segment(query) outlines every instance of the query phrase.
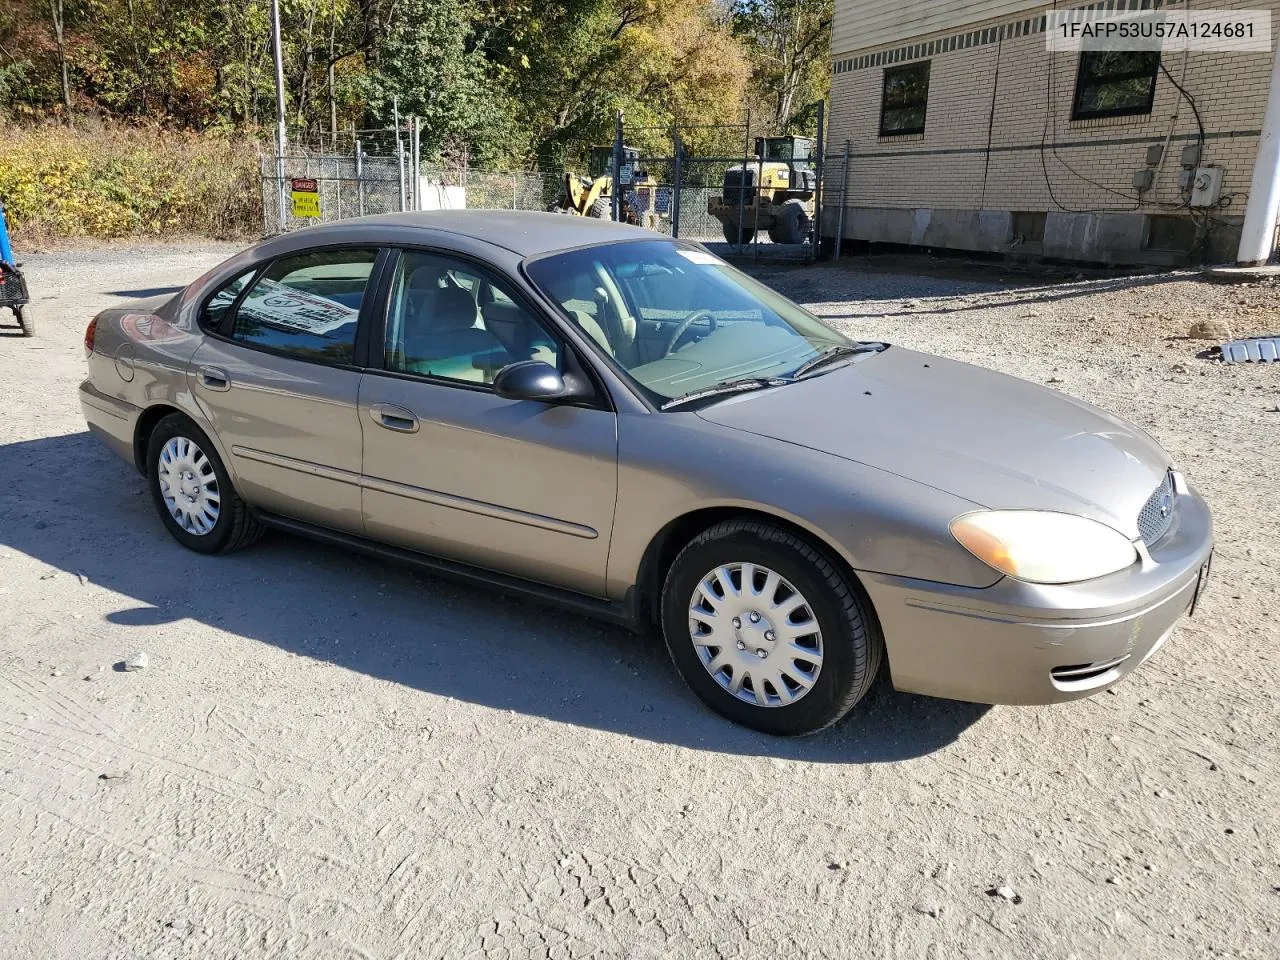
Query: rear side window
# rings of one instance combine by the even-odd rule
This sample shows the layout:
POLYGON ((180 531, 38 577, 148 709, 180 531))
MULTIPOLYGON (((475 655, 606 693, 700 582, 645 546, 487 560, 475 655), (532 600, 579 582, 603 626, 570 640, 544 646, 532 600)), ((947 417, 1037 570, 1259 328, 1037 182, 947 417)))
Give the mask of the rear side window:
POLYGON ((200 326, 206 330, 218 331, 227 314, 256 271, 256 266, 234 278, 210 297, 200 315, 200 326))
POLYGON ((378 250, 361 248, 306 253, 276 260, 256 282, 237 308, 232 334, 232 339, 321 363, 342 364, 352 362, 359 313, 378 250))

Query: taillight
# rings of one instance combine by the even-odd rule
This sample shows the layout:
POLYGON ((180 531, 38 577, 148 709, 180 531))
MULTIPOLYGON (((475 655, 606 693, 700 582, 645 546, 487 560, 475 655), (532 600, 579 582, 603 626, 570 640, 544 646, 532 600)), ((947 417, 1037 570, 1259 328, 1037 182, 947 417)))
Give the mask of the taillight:
POLYGON ((93 353, 95 340, 96 326, 99 318, 94 317, 87 326, 84 337, 84 346, 86 358, 93 353))

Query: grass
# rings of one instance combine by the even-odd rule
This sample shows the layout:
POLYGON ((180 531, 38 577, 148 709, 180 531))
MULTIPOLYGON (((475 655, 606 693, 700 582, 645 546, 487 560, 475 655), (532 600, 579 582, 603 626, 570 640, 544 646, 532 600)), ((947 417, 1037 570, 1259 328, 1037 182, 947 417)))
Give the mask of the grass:
POLYGON ((222 239, 257 236, 262 228, 258 142, 248 138, 169 132, 147 127, 102 127, 95 129, 42 125, 26 127, 0 125, 0 191, 10 232, 17 243, 26 246, 66 238, 162 237, 176 235, 199 235, 222 239))

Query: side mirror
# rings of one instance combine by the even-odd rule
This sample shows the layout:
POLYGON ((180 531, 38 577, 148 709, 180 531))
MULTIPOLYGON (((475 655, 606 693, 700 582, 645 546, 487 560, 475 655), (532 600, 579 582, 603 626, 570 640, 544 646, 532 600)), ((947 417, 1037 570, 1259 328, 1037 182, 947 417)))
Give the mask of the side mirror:
POLYGON ((552 402, 579 399, 590 395, 589 389, 571 374, 567 377, 562 376, 553 366, 541 361, 521 361, 504 366, 494 378, 493 385, 496 395, 506 399, 552 402))

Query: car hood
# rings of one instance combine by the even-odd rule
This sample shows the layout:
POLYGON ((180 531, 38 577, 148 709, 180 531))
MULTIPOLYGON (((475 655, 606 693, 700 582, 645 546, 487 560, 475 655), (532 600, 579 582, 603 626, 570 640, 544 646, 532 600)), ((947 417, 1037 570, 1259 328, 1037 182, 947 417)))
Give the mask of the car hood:
POLYGON ((1079 514, 1104 522, 1133 539, 1138 537, 1137 516, 1170 467, 1168 455, 1140 428, 1090 405, 1029 382, 966 364, 895 347, 863 360, 793 384, 723 400, 699 411, 703 419, 728 427, 819 450, 924 483, 991 509, 1041 509, 1079 514))

